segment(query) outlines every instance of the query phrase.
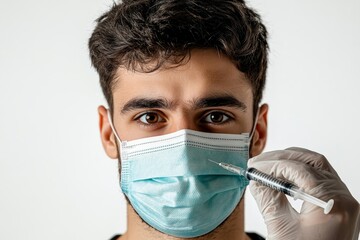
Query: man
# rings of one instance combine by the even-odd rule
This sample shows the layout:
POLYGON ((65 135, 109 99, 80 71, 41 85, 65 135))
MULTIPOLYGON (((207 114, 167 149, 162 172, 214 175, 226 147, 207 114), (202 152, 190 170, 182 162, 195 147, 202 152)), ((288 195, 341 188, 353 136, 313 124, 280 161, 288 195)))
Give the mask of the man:
POLYGON ((294 148, 262 154, 267 139, 267 104, 260 105, 266 77, 268 47, 266 30, 259 16, 241 0, 131 0, 114 6, 100 18, 89 42, 91 60, 99 74, 103 92, 110 108, 99 107, 101 137, 103 146, 108 156, 119 161, 120 185, 126 196, 128 229, 119 239, 262 239, 254 234, 246 234, 244 230, 244 202, 242 197, 249 180, 222 169, 210 161, 231 163, 244 168, 251 166, 277 177, 293 182, 305 191, 325 201, 332 199, 336 202, 330 214, 325 215, 322 209, 309 203, 304 203, 301 213, 297 213, 289 204, 283 194, 251 182, 250 189, 257 202, 268 229, 268 239, 357 239, 359 228, 359 204, 351 195, 334 170, 322 155, 304 149, 294 148))

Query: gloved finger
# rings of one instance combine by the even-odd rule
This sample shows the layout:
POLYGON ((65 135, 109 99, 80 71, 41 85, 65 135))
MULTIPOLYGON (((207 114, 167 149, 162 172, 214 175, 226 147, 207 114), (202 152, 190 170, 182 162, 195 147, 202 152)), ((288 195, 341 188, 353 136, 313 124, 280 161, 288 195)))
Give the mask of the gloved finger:
POLYGON ((284 150, 289 154, 289 159, 301 161, 315 168, 328 171, 338 176, 337 172, 334 169, 324 155, 318 153, 304 148, 295 147, 291 147, 284 150))
MULTIPOLYGON (((345 185, 341 181, 340 179, 330 172, 322 170, 319 170, 307 164, 300 161, 286 160, 273 160, 267 161, 257 161, 250 164, 252 166, 263 172, 267 173, 277 178, 285 180, 293 183, 303 190, 305 192, 326 202, 331 199, 333 199, 337 202, 343 201, 347 198, 352 199, 352 197, 345 185)), ((307 202, 304 202, 301 211, 303 213, 316 211, 323 214, 323 209, 317 206, 307 202)))
POLYGON ((342 239, 354 239, 358 237, 359 227, 359 218, 360 214, 358 202, 352 196, 344 184, 338 176, 324 156, 306 149, 296 148, 290 148, 290 149, 265 153, 253 158, 248 162, 248 166, 256 168, 261 171, 272 175, 278 178, 282 178, 287 180, 302 188, 305 192, 322 200, 326 201, 332 198, 335 200, 334 206, 329 215, 323 215, 323 209, 304 201, 300 214, 293 213, 294 210, 285 210, 290 205, 275 194, 269 194, 273 190, 260 189, 268 187, 259 186, 259 184, 251 184, 250 189, 253 196, 254 196, 261 211, 263 211, 264 219, 271 224, 266 227, 273 229, 274 239, 278 239, 279 234, 286 237, 282 239, 293 239, 298 236, 295 231, 300 229, 305 239, 318 239, 321 233, 324 239, 339 239, 344 236, 342 239), (283 229, 288 226, 284 221, 284 219, 293 226, 293 234, 285 236, 283 229), (294 218, 282 216, 282 213, 288 213, 294 218), (276 206, 276 202, 281 203, 282 207, 276 206), (276 212, 270 212, 272 208, 276 209, 276 212), (341 232, 341 236, 334 233, 341 232), (258 189, 255 192, 252 188, 258 189), (294 226, 294 222, 298 224, 294 226))
POLYGON ((250 191, 252 195, 256 201, 259 209, 265 218, 268 214, 282 213, 286 215, 289 211, 295 211, 291 206, 286 197, 285 194, 282 193, 265 186, 255 181, 251 181, 249 185, 250 191))
POLYGON ((332 173, 322 170, 317 169, 301 161, 289 160, 267 160, 251 159, 248 164, 248 167, 254 167, 260 171, 270 175, 276 178, 282 179, 293 183, 299 187, 308 191, 318 186, 321 181, 328 179, 332 179, 336 178, 332 173))
POLYGON ((322 170, 328 171, 332 173, 338 177, 336 172, 324 156, 315 152, 305 149, 292 147, 294 148, 289 148, 285 150, 280 150, 268 152, 259 155, 250 159, 248 163, 248 167, 254 167, 253 164, 255 162, 267 161, 272 160, 288 160, 299 161, 309 165, 317 169, 322 170))
POLYGON ((289 234, 286 229, 297 229, 297 225, 299 224, 299 214, 291 205, 284 194, 276 191, 270 188, 264 186, 254 181, 251 181, 249 187, 252 195, 256 201, 258 207, 264 219, 264 221, 267 227, 268 234, 268 238, 271 239, 272 235, 276 233, 276 237, 273 239, 277 239, 279 233, 279 229, 282 229, 281 233, 285 235, 289 234))
MULTIPOLYGON (((341 203, 348 202, 353 200, 353 198, 344 184, 335 179, 327 179, 325 180, 319 181, 317 186, 311 189, 304 190, 308 195, 314 196, 323 201, 327 203, 330 199, 334 200, 334 205, 331 211, 331 213, 337 212, 337 209, 341 208, 341 203)), ((317 212, 321 217, 323 213, 323 209, 317 206, 312 203, 304 201, 301 210, 301 214, 304 214, 317 212)))

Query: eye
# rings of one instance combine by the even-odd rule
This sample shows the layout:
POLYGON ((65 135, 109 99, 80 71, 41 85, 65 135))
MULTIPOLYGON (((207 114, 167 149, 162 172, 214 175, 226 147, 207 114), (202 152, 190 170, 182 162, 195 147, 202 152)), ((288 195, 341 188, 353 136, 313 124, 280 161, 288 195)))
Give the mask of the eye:
POLYGON ((139 116, 137 119, 144 124, 148 125, 153 124, 159 123, 160 122, 164 122, 165 120, 165 119, 161 117, 158 113, 154 112, 148 112, 139 116))
POLYGON ((222 112, 215 112, 215 111, 205 115, 205 116, 202 120, 203 122, 215 124, 219 124, 224 123, 230 120, 230 117, 226 114, 222 112))

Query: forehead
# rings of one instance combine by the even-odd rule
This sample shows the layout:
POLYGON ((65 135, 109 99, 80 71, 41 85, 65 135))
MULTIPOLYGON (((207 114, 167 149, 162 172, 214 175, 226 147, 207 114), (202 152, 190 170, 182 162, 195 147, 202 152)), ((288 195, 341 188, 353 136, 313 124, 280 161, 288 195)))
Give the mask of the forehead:
POLYGON ((116 74, 115 85, 113 91, 114 106, 123 104, 129 99, 136 97, 160 97, 177 101, 190 101, 196 98, 205 97, 211 95, 232 95, 248 105, 252 105, 252 89, 249 82, 245 76, 228 57, 214 50, 210 49, 202 50, 197 49, 191 51, 191 54, 184 63, 174 66, 165 65, 154 72, 146 73, 134 71, 119 67, 116 74))

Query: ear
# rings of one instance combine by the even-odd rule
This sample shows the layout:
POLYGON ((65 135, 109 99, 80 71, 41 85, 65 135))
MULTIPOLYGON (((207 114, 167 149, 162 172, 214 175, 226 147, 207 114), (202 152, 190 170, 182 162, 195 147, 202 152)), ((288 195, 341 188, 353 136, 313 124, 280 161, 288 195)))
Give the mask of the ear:
POLYGON ((258 155, 262 152, 265 147, 267 138, 267 121, 268 105, 266 104, 262 104, 264 105, 260 106, 259 111, 258 118, 256 123, 255 130, 252 141, 250 153, 250 157, 253 157, 258 155))
POLYGON ((108 111, 104 106, 100 106, 98 107, 99 119, 99 125, 102 144, 105 151, 108 156, 113 159, 117 159, 118 157, 118 151, 115 136, 111 128, 109 121, 107 111, 108 111))

